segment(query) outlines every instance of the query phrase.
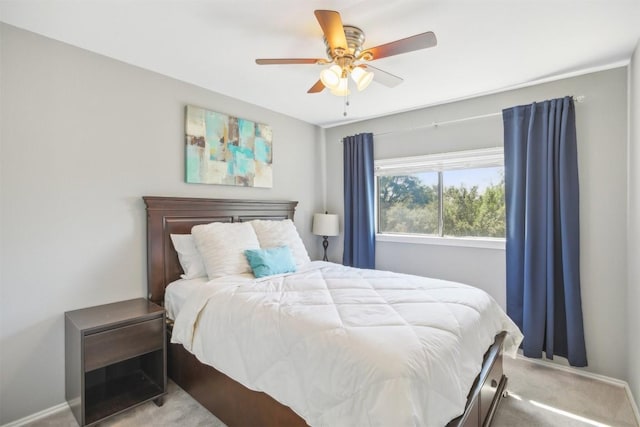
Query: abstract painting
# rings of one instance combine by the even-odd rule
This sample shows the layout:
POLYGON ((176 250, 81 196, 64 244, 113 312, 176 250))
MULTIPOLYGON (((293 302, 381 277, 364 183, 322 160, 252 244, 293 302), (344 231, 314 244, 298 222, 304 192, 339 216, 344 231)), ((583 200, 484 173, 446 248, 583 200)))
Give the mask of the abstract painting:
POLYGON ((272 132, 270 126, 192 106, 186 106, 186 183, 214 184, 272 188, 272 132))

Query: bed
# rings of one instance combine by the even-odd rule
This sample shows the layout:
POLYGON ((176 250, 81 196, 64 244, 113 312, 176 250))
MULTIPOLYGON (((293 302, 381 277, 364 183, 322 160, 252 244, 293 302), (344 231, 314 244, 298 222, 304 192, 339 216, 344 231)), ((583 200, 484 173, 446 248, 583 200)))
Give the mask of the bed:
MULTIPOLYGON (((189 234, 193 226, 215 222, 235 223, 256 220, 278 220, 293 219, 297 202, 283 201, 231 200, 160 197, 144 197, 147 211, 148 263, 148 280, 149 300, 164 305, 165 287, 180 277, 182 270, 170 238, 170 234, 189 234)), ((228 426, 306 426, 305 420, 295 412, 266 393, 252 390, 214 368, 202 362, 182 345, 168 344, 168 376, 228 426)), ((503 343, 511 338, 503 331, 498 331, 493 341, 484 353, 482 367, 468 391, 464 413, 449 421, 447 426, 482 426, 490 425, 506 386, 507 379, 502 370, 503 343)), ((318 269, 326 275, 341 267, 319 264, 318 269)), ((169 324, 167 330, 170 335, 173 330, 173 324, 169 324)), ((215 347, 217 343, 213 341, 207 345, 215 347)), ((215 335, 206 339, 216 340, 215 335)))

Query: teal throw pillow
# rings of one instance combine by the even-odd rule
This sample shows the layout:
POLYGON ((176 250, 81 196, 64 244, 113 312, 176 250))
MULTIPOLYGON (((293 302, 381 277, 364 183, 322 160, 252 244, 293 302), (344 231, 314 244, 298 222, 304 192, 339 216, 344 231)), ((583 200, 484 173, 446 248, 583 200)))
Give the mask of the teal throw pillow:
POLYGON ((296 265, 291 252, 288 246, 281 246, 277 247, 260 249, 252 249, 244 251, 245 256, 252 270, 255 277, 258 278, 278 274, 287 273, 296 271, 296 265))

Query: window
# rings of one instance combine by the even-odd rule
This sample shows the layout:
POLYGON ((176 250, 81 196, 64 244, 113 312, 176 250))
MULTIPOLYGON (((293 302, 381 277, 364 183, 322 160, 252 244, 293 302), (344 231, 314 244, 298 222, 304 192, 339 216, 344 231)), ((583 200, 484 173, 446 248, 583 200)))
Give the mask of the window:
POLYGON ((447 153, 416 157, 379 160, 375 161, 375 172, 377 176, 378 233, 383 234, 465 238, 505 238, 505 214, 503 148, 494 148, 447 153))

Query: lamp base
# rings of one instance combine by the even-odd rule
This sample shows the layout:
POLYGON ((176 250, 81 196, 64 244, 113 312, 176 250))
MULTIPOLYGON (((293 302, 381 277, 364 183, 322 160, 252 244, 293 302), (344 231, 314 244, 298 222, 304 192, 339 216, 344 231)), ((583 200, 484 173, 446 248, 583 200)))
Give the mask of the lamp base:
POLYGON ((327 255, 328 241, 328 236, 323 236, 323 243, 322 243, 324 250, 324 254, 323 261, 328 261, 327 255))

